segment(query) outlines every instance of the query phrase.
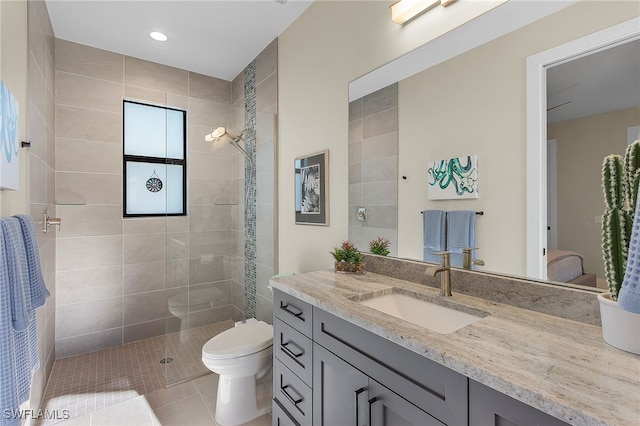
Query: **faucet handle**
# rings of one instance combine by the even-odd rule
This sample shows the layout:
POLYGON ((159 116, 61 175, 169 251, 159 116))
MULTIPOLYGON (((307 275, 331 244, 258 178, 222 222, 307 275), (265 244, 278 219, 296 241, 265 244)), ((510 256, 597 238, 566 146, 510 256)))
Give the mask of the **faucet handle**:
POLYGON ((441 257, 441 266, 447 267, 450 266, 450 254, 452 254, 448 251, 441 251, 432 253, 441 257))
POLYGON ((476 247, 468 247, 463 249, 463 268, 468 270, 472 269, 472 265, 484 266, 484 261, 480 259, 474 259, 472 253, 473 251, 479 249, 476 247))

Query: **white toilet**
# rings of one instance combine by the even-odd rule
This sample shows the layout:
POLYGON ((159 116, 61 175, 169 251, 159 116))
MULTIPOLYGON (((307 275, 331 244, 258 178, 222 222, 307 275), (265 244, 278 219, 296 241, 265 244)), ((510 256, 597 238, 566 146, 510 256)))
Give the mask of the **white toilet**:
MULTIPOLYGON (((202 347, 202 361, 206 367, 220 376, 218 386, 215 418, 216 422, 223 426, 235 426, 249 421, 267 413, 271 411, 271 395, 258 399, 256 389, 256 381, 271 372, 272 362, 273 326, 264 322, 251 319, 219 334, 212 338, 202 347)), ((266 376, 266 382, 270 391, 271 380, 266 376)))

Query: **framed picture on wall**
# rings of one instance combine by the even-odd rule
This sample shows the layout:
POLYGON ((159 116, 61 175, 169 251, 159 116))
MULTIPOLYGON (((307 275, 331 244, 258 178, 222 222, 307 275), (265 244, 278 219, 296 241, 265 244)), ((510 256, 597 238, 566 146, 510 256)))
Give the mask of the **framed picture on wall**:
POLYGON ((296 158, 294 163, 295 193, 295 224, 320 225, 327 226, 329 214, 328 203, 328 149, 321 152, 302 157, 296 158))

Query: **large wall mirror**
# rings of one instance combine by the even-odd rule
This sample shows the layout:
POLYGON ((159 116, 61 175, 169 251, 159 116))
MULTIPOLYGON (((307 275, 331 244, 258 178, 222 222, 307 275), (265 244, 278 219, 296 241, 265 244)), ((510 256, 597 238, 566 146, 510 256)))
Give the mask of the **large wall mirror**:
MULTIPOLYGON (((520 25, 478 46, 479 35, 466 51, 457 42, 455 56, 427 64, 423 69, 394 83, 387 75, 371 94, 363 90, 359 81, 350 86, 350 127, 362 131, 362 105, 372 104, 367 111, 381 114, 369 120, 379 125, 396 113, 397 127, 388 126, 386 154, 394 155, 388 144, 395 136, 397 163, 395 181, 386 170, 361 157, 350 165, 350 177, 368 174, 372 189, 378 179, 386 190, 366 196, 367 187, 350 181, 349 235, 366 251, 367 241, 377 233, 392 240, 392 256, 423 260, 423 209, 484 211, 476 220, 478 256, 487 265, 477 270, 558 282, 572 281, 570 285, 605 286, 600 251, 600 217, 604 209, 600 179, 601 159, 611 153, 623 153, 628 141, 637 138, 640 121, 640 6, 618 1, 605 5, 600 2, 576 2, 520 25), (478 156, 478 199, 436 201, 427 199, 427 164, 431 161, 470 155, 478 156), (387 200, 389 209, 373 209, 364 222, 357 217, 358 208, 369 210, 365 200, 387 200), (367 220, 377 224, 369 228, 363 227, 367 220), (547 271, 547 261, 556 260, 547 271), (397 103, 389 101, 395 93, 397 103), (547 202, 547 183, 551 189, 547 202)), ((455 31, 429 43, 432 52, 446 50, 448 39, 456 40, 455 31)), ((382 135, 359 140, 358 155, 362 154, 367 143, 381 144, 382 135)), ((488 13, 472 23, 482 30, 479 20, 492 18, 488 13)), ((508 3, 495 9, 516 6, 508 3)))

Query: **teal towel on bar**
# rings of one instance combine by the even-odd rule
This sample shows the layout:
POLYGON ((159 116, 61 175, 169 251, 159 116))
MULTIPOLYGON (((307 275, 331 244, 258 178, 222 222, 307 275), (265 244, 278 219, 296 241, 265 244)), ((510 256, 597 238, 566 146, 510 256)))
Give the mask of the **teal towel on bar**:
POLYGON ((440 264, 440 256, 433 254, 436 252, 444 251, 446 248, 446 212, 441 210, 426 210, 422 212, 423 216, 423 261, 440 264))

